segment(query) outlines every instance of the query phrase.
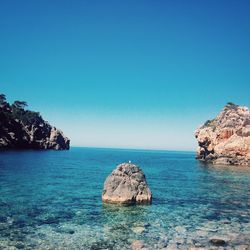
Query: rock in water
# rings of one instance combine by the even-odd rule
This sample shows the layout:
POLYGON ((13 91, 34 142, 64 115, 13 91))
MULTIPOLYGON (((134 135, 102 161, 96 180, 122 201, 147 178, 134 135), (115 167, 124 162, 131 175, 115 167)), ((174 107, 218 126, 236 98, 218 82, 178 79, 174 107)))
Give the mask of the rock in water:
POLYGON ((39 112, 36 112, 28 110, 24 107, 25 102, 16 101, 11 105, 7 102, 4 95, 0 93, 0 150, 3 149, 49 149, 62 150, 69 149, 70 145, 70 140, 64 135, 62 131, 52 126, 47 122, 43 119, 39 112))
POLYGON ((209 120, 202 126, 196 130, 195 135, 198 141, 197 159, 215 164, 228 165, 241 165, 250 166, 250 113, 248 108, 236 105, 232 103, 228 103, 223 109, 219 115, 213 120, 209 120))
POLYGON ((141 169, 135 165, 130 163, 124 163, 117 166, 107 178, 105 182, 102 197, 102 201, 106 203, 130 204, 151 204, 152 200, 152 195, 150 190, 147 184, 145 176, 141 169))
POLYGON ((209 242, 214 245, 217 246, 223 246, 227 243, 222 239, 218 239, 216 238, 214 239, 215 238, 211 239, 210 240, 209 242))

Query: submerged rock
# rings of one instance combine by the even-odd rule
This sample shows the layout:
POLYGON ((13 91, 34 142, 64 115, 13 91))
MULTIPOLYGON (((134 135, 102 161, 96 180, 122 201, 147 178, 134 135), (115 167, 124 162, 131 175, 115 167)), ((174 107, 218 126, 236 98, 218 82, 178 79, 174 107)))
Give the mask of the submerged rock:
POLYGON ((224 246, 226 243, 223 239, 215 238, 211 239, 210 240, 209 242, 213 245, 218 246, 224 246))
POLYGON ((241 165, 250 166, 250 113, 248 108, 239 106, 232 103, 228 103, 223 109, 219 115, 213 120, 209 120, 202 126, 196 130, 195 135, 198 141, 197 159, 219 165, 241 165))
POLYGON ((16 242, 15 247, 18 249, 24 249, 25 247, 24 243, 22 242, 16 242))
POLYGON ((116 169, 108 176, 104 184, 104 187, 102 197, 103 202, 108 203, 133 204, 140 203, 151 204, 152 200, 152 195, 150 190, 147 184, 145 176, 141 169, 135 165, 130 163, 124 163, 119 165, 118 165, 116 169))
POLYGON ((144 241, 140 240, 136 240, 132 242, 131 246, 132 250, 139 250, 144 248, 144 241))

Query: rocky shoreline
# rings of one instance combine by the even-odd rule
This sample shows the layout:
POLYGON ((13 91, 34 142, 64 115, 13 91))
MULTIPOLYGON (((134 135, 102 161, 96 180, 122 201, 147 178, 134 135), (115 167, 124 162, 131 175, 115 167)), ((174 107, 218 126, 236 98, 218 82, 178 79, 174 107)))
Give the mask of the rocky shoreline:
POLYGON ((0 150, 15 149, 44 149, 67 150, 70 148, 70 140, 66 137, 64 135, 62 131, 49 124, 48 122, 44 121, 40 114, 37 112, 31 111, 26 109, 27 103, 20 101, 16 101, 12 104, 9 104, 6 100, 5 95, 1 94, 0 97, 0 150))
POLYGON ((205 124, 198 128, 195 133, 195 136, 198 142, 197 156, 195 157, 199 160, 217 165, 233 165, 250 166, 250 113, 248 108, 231 103, 228 103, 216 118, 212 120, 208 120, 205 124))

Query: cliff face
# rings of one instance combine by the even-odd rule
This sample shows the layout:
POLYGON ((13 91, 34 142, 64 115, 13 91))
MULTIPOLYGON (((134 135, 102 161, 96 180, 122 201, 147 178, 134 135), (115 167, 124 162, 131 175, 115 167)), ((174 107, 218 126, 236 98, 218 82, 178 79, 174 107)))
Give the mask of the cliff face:
POLYGON ((250 113, 248 108, 239 106, 232 103, 228 103, 223 109, 219 115, 213 120, 209 120, 202 126, 196 130, 195 135, 198 141, 197 159, 215 164, 219 164, 242 165, 250 166, 250 113))
POLYGON ((43 120, 39 113, 27 110, 17 105, 11 105, 4 101, 0 104, 0 149, 51 149, 62 150, 69 149, 70 140, 66 137, 65 137, 61 131, 52 126, 47 122, 43 120))

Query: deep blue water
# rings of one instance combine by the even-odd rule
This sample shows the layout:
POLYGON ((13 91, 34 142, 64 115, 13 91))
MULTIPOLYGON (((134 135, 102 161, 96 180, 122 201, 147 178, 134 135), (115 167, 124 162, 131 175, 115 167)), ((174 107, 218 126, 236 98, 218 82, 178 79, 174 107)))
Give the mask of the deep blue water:
POLYGON ((0 249, 130 249, 136 240, 142 240, 148 249, 160 249, 168 246, 173 248, 186 249, 192 246, 201 247, 212 246, 208 241, 212 238, 221 238, 225 240, 228 248, 250 243, 250 169, 216 167, 204 165, 194 159, 194 153, 186 152, 127 150, 78 148, 72 148, 68 151, 10 151, 0 152, 0 249), (153 204, 149 206, 134 206, 102 205, 101 198, 103 184, 106 178, 118 164, 130 160, 141 167, 144 172, 153 195, 153 204))

